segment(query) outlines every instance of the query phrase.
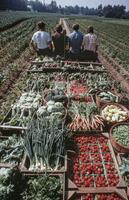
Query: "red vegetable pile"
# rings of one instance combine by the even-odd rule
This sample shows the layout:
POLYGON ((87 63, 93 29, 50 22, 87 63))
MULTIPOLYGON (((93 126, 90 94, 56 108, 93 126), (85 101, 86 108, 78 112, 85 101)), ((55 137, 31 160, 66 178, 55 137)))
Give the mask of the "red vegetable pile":
POLYGON ((74 82, 70 84, 69 91, 70 95, 72 95, 74 100, 81 101, 89 102, 93 102, 93 100, 92 96, 88 94, 88 87, 81 83, 74 82))
POLYGON ((70 84, 70 88, 69 89, 71 94, 76 95, 84 94, 88 92, 88 88, 84 85, 80 83, 79 83, 74 82, 70 84))
POLYGON ((117 171, 113 162, 112 156, 110 152, 110 150, 108 146, 108 141, 105 137, 101 136, 95 137, 97 136, 74 136, 74 138, 75 150, 74 148, 75 153, 73 157, 71 158, 72 162, 71 171, 73 174, 72 179, 75 184, 79 187, 108 187, 117 186, 117 185, 119 181, 119 177, 117 171))

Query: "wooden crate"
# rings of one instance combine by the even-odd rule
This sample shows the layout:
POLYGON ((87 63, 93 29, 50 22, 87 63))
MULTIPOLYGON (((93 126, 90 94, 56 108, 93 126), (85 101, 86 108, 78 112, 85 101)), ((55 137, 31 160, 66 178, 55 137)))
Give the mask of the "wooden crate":
MULTIPOLYGON (((120 173, 115 154, 109 139, 105 136, 101 134, 95 134, 91 136, 82 134, 84 135, 75 135, 74 138, 81 138, 82 136, 86 138, 91 137, 91 142, 88 143, 84 145, 86 149, 84 153, 83 153, 85 158, 87 156, 85 155, 90 155, 88 159, 84 161, 81 161, 80 157, 78 162, 77 156, 74 158, 73 156, 69 155, 67 156, 73 161, 68 161, 68 171, 67 176, 66 195, 68 200, 75 200, 78 195, 94 194, 94 196, 97 194, 103 194, 103 193, 107 194, 111 194, 116 193, 121 199, 128 200, 126 192, 127 188, 125 183, 120 173), (105 179, 106 184, 104 185, 97 185, 97 177, 104 177, 105 179), (85 186, 85 180, 83 183, 83 178, 88 178, 86 177, 92 178, 93 176, 93 181, 85 186), (111 183, 110 178, 112 174, 116 176, 118 178, 118 182, 114 182, 114 184, 111 183), (87 168, 88 169, 83 170, 81 167, 83 165, 87 166, 92 166, 93 173, 89 171, 91 170, 87 168), (98 169, 101 163, 101 165, 100 169, 103 171, 95 173, 95 165, 97 165, 98 163, 98 169), (96 162, 94 155, 97 155, 95 154, 100 155, 101 160, 97 161, 96 162), (75 182, 77 174, 81 177, 80 180, 79 184, 75 182), (109 155, 111 156, 111 160, 107 162, 105 158, 106 158, 105 155, 109 155), (91 152, 92 148, 93 147, 98 145, 98 149, 97 151, 97 146, 95 151, 91 152), (113 168, 113 171, 110 171, 107 166, 110 164, 113 168), (98 139, 101 139, 101 137, 104 137, 106 142, 102 142, 102 141, 98 139), (78 169, 80 168, 80 171, 76 173, 73 172, 76 171, 76 166, 78 169), (79 164, 75 166, 76 161, 79 164), (94 158, 93 160, 90 158, 94 158), (84 172, 84 177, 83 175, 84 172)), ((82 155, 79 149, 78 150, 79 154, 77 155, 82 155)), ((86 142, 83 139, 82 142, 86 142)), ((75 139, 76 143, 78 142, 75 139)), ((74 151, 76 148, 72 150, 74 151)), ((96 200, 96 196, 94 199, 96 200)))
POLYGON ((10 109, 7 114, 2 121, 0 125, 0 130, 3 136, 6 135, 4 136, 9 136, 13 134, 20 134, 24 133, 24 132, 27 128, 26 127, 14 126, 9 125, 5 125, 3 124, 9 121, 11 117, 12 109, 10 109))

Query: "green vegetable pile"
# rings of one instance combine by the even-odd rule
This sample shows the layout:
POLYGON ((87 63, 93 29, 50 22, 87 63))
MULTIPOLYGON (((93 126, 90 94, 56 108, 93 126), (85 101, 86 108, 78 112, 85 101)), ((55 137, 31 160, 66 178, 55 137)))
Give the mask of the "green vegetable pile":
POLYGON ((121 157, 121 162, 122 160, 121 166, 119 168, 122 176, 126 176, 126 179, 125 180, 127 185, 129 186, 129 155, 127 154, 123 154, 121 157))
POLYGON ((5 168, 1 168, 0 171, 0 199, 3 200, 10 200, 11 194, 13 192, 14 188, 14 186, 11 182, 11 178, 13 171, 12 169, 5 168))
POLYGON ((81 103, 77 102, 74 102, 73 100, 72 105, 69 110, 71 113, 78 114, 87 118, 90 118, 94 115, 99 113, 99 111, 95 103, 94 102, 92 103, 79 102, 81 103))
POLYGON ((54 115, 53 117, 52 115, 48 117, 43 116, 39 117, 36 119, 34 118, 29 125, 24 138, 24 143, 27 154, 29 156, 30 162, 30 166, 29 170, 56 170, 61 167, 62 159, 61 159, 63 157, 64 153, 64 135, 66 130, 65 128, 64 121, 58 118, 54 115))
POLYGON ((61 182, 61 180, 59 178, 46 176, 41 176, 43 177, 33 178, 32 178, 29 180, 27 185, 28 185, 27 189, 23 192, 21 196, 22 196, 23 200, 62 200, 61 182))
POLYGON ((112 93, 108 91, 106 92, 100 92, 98 95, 101 99, 102 100, 110 102, 118 102, 118 97, 112 93))
POLYGON ((23 142, 22 144, 22 139, 19 139, 16 135, 12 135, 14 136, 11 136, 7 139, 0 139, 0 162, 3 163, 18 164, 20 161, 20 159, 23 153, 24 149, 23 142))
POLYGON ((113 136, 117 142, 121 144, 126 147, 129 147, 129 125, 120 125, 116 127, 113 129, 113 136))

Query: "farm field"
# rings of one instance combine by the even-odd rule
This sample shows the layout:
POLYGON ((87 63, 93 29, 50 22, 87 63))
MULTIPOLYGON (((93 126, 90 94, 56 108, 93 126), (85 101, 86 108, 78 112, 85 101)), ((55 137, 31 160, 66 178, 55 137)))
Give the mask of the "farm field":
POLYGON ((128 138, 129 128, 129 38, 129 20, 119 20, 90 17, 76 16, 62 16, 53 14, 26 12, 0 12, 0 185, 2 189, 0 191, 0 197, 4 200, 110 200, 129 200, 129 142, 128 138), (85 33, 87 25, 92 25, 99 38, 99 57, 100 63, 92 62, 74 62, 66 60, 56 60, 55 58, 43 57, 37 58, 36 54, 28 47, 33 34, 37 29, 36 25, 41 19, 47 24, 46 28, 48 32, 53 33, 55 25, 60 21, 68 33, 71 29, 73 23, 79 23, 81 31, 85 33))

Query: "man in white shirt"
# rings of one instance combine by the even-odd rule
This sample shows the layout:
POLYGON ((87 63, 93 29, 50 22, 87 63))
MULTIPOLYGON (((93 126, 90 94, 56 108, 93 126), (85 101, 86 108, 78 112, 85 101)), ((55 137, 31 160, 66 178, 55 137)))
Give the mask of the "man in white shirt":
POLYGON ((89 26, 87 30, 87 34, 84 35, 82 46, 84 51, 83 54, 83 60, 90 61, 96 61, 98 58, 97 49, 98 51, 98 39, 96 35, 95 33, 94 35, 94 31, 92 26, 89 26))
POLYGON ((33 35, 31 41, 31 43, 30 43, 32 47, 34 50, 35 51, 37 52, 37 55, 45 55, 43 56, 47 55, 49 56, 51 52, 51 41, 52 41, 51 37, 49 33, 45 32, 45 23, 41 21, 41 22, 38 23, 38 28, 39 30, 35 33, 33 35))

